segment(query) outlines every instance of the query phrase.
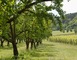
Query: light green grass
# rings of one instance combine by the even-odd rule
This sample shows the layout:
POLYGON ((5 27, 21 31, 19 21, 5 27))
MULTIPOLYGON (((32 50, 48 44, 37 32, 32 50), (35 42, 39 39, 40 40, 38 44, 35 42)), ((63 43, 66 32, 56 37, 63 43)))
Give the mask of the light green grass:
MULTIPOLYGON (((40 45, 37 49, 29 50, 27 52, 26 48, 25 43, 18 44, 19 57, 18 60, 77 60, 77 47, 76 49, 77 45, 64 44, 62 43, 52 42, 44 40, 42 45, 40 45)), ((3 48, 1 46, 0 49, 0 60, 12 60, 13 55, 12 46, 10 43, 10 47, 7 47, 6 45, 6 41, 3 48)), ((70 39, 74 38, 75 39, 77 35, 74 34, 74 32, 63 33, 59 31, 55 31, 53 32, 54 38, 56 37, 60 38, 59 37, 61 38, 62 36, 63 39, 68 38, 68 40, 70 36, 70 39)))
MULTIPOLYGON (((36 49, 27 51, 26 49, 25 51, 25 42, 24 44, 20 44, 20 48, 18 45, 19 54, 19 57, 21 57, 17 60, 77 60, 77 47, 76 49, 77 45, 72 45, 60 43, 53 42, 47 41, 46 40, 42 42, 44 43, 41 45, 36 49)), ((6 60, 11 60, 12 54, 12 49, 5 49, 1 50, 0 48, 1 52, 0 50, 0 58, 6 58, 6 60)))
MULTIPOLYGON (((7 59, 5 60, 9 59, 8 60, 12 58, 13 56, 13 51, 11 43, 10 44, 9 48, 6 44, 6 42, 4 42, 4 47, 1 47, 0 45, 0 59, 4 59, 2 60, 7 59)), ((21 51, 23 51, 26 50, 25 45, 25 43, 22 43, 17 45, 19 52, 19 54, 23 52, 21 51), (24 49, 25 50, 23 50, 23 49, 24 49)))
MULTIPOLYGON (((63 44, 63 43, 48 42, 46 41, 44 43, 41 47, 37 49, 37 51, 36 52, 42 51, 40 52, 40 54, 45 54, 45 56, 42 55, 42 56, 41 56, 38 58, 38 56, 37 57, 34 57, 34 59, 33 60, 35 59, 35 60, 49 60, 50 59, 50 60, 77 60, 77 48, 76 48, 77 46, 74 46, 74 45, 63 44), (48 56, 47 54, 49 54, 48 56), (45 45, 43 46, 43 45, 45 45)), ((39 54, 39 53, 38 53, 39 54)))

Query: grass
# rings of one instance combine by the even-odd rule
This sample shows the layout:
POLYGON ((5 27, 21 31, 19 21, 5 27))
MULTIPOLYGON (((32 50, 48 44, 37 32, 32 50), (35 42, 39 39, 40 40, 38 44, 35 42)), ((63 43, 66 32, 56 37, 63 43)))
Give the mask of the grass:
POLYGON ((77 35, 66 35, 68 36, 64 35, 65 36, 62 35, 60 36, 53 36, 49 37, 49 40, 55 42, 65 43, 70 44, 77 45, 77 35))
POLYGON ((65 33, 58 31, 54 31, 53 34, 53 36, 51 36, 50 35, 49 40, 55 42, 66 43, 70 44, 77 45, 77 35, 73 32, 67 32, 69 33, 65 32, 65 33))
MULTIPOLYGON (((25 47, 25 43, 22 43, 18 44, 19 57, 18 60, 77 60, 77 47, 76 49, 77 45, 65 44, 63 44, 68 42, 69 43, 73 42, 71 43, 75 44, 76 43, 77 35, 76 36, 73 32, 69 33, 65 33, 65 34, 61 32, 60 34, 61 34, 60 36, 59 33, 55 32, 57 33, 53 32, 55 33, 54 36, 50 37, 48 41, 47 40, 43 40, 43 44, 37 47, 39 48, 31 50, 26 50, 25 47), (51 40, 54 41, 56 42, 51 42, 51 40), (57 39, 57 43, 56 41, 57 39), (63 43, 60 43, 61 42, 63 43)), ((7 47, 5 43, 5 45, 2 49, 2 47, 0 47, 0 60, 13 60, 12 46, 10 43, 10 47, 7 47)))
MULTIPOLYGON (((76 48, 77 46, 74 46, 75 45, 63 44, 63 43, 56 43, 56 42, 47 42, 47 41, 44 41, 44 44, 37 49, 36 52, 39 52, 40 54, 45 54, 45 56, 42 55, 42 56, 40 56, 40 57, 38 56, 37 57, 34 57, 34 59, 33 60, 49 60, 50 59, 50 60, 77 60, 77 48, 76 48), (47 55, 47 54, 50 54, 50 55, 47 55), (40 52, 39 51, 40 51, 40 52), (46 54, 45 53, 46 53, 46 54), (39 58, 38 58, 39 57, 39 58)), ((38 54, 37 55, 38 55, 38 54)))
MULTIPOLYGON (((41 45, 36 49, 26 51, 28 50, 25 50, 25 45, 24 44, 20 44, 20 47, 18 47, 19 53, 19 59, 17 60, 77 60, 77 47, 76 49, 77 45, 72 45, 60 43, 54 42, 52 42, 44 40, 42 45, 41 45)), ((0 53, 0 59, 11 60, 12 60, 12 49, 3 49, 5 50, 1 50, 0 53)))
MULTIPOLYGON (((5 60, 9 59, 8 60, 12 58, 13 56, 12 46, 11 43, 9 47, 7 46, 6 45, 6 41, 4 44, 4 47, 0 47, 0 59, 7 59, 5 60)), ((20 44, 17 46, 19 51, 19 55, 21 53, 24 48, 25 51, 25 42, 24 44, 20 44)))

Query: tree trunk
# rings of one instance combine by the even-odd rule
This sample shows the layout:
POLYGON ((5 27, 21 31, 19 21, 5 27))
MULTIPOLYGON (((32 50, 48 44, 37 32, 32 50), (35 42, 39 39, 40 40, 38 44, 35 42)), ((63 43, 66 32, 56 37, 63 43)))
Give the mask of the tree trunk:
POLYGON ((33 47, 34 41, 35 40, 31 39, 31 50, 33 47))
POLYGON ((26 48, 28 51, 29 47, 29 41, 27 39, 26 44, 26 48))
POLYGON ((28 51, 29 47, 29 43, 30 41, 29 34, 29 30, 28 33, 28 37, 27 39, 25 34, 26 42, 26 48, 28 51))
POLYGON ((38 41, 41 43, 39 44, 42 44, 42 40, 38 41))
POLYGON ((17 60, 18 56, 18 52, 16 42, 16 38, 15 25, 15 19, 13 22, 13 26, 10 22, 10 25, 11 37, 13 49, 13 52, 15 60, 17 60))
POLYGON ((37 42, 34 42, 34 47, 36 50, 36 44, 35 43, 37 42))
POLYGON ((37 41, 37 47, 39 45, 39 41, 37 41))
POLYGON ((2 39, 1 41, 1 45, 3 48, 3 45, 4 41, 2 39))
POLYGON ((13 48, 13 52, 15 60, 16 59, 18 58, 18 52, 16 42, 12 42, 13 48))

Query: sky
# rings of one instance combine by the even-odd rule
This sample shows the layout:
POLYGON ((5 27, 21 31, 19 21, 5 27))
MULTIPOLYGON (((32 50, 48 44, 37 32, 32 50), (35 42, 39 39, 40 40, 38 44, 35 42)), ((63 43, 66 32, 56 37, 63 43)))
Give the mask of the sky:
POLYGON ((70 0, 69 2, 66 0, 64 0, 62 9, 65 11, 67 12, 65 13, 72 13, 77 12, 77 0, 70 0))
MULTIPOLYGON (((66 15, 68 13, 73 13, 77 12, 77 0, 70 0, 69 2, 66 0, 64 0, 62 4, 63 4, 63 8, 62 6, 63 11, 66 11, 66 15)), ((54 9, 52 12, 56 14, 57 14, 57 13, 54 9)), ((45 3, 48 5, 50 5, 50 2, 45 3)))

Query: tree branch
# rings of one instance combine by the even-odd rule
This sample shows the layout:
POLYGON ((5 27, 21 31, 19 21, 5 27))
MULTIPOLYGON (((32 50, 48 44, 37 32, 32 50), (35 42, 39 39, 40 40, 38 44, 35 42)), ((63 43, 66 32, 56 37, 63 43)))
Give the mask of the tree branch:
MULTIPOLYGON (((30 8, 32 6, 45 1, 53 1, 51 0, 41 0, 43 1, 38 1, 37 3, 37 1, 25 6, 22 10, 18 11, 17 14, 23 14, 21 13, 25 12, 25 10, 30 8)), ((13 15, 13 17, 8 20, 7 23, 10 23, 11 22, 19 16, 13 15)))
POLYGON ((16 37, 17 37, 21 34, 26 31, 29 31, 27 30, 24 30, 20 31, 17 35, 16 33, 16 37))

